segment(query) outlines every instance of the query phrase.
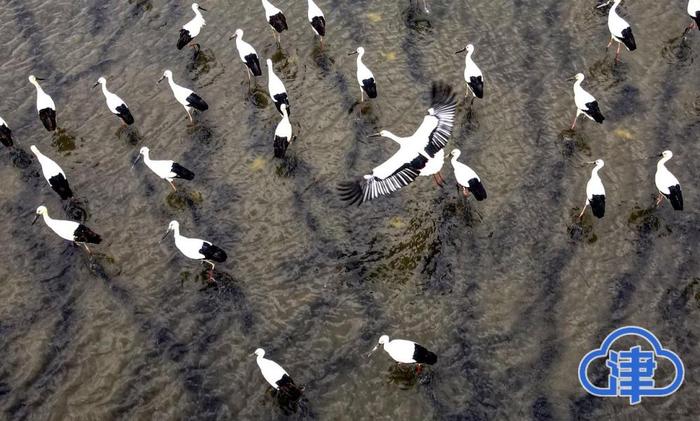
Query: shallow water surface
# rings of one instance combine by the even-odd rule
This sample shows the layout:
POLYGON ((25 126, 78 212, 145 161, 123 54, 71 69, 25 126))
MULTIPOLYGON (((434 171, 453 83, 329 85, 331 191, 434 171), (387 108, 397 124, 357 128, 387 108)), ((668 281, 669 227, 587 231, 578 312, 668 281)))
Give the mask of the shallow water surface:
POLYGON ((276 0, 291 25, 278 52, 258 0, 201 1, 208 24, 198 38, 201 54, 174 48, 180 27, 192 17, 190 2, 165 0, 93 1, 5 0, 0 10, 0 40, 6 53, 0 64, 1 116, 11 125, 19 150, 34 144, 61 164, 79 200, 67 206, 48 187, 33 156, 1 148, 0 285, 0 419, 472 419, 698 419, 700 297, 698 196, 700 31, 681 36, 689 21, 685 1, 624 3, 621 13, 633 23, 639 49, 615 64, 608 50, 607 10, 596 10, 594 1, 430 1, 430 14, 417 10, 408 1, 318 0, 328 20, 328 35, 321 50, 306 19, 305 1, 276 0), (462 159, 480 174, 490 197, 479 204, 458 195, 449 163, 442 169, 448 185, 442 190, 424 176, 397 194, 355 208, 339 201, 336 184, 367 173, 396 150, 392 141, 367 136, 385 128, 405 137, 414 131, 429 105, 430 83, 442 79, 461 95, 449 150, 460 147, 462 159), (675 395, 630 406, 626 399, 591 398, 577 383, 577 362, 615 328, 631 324, 647 327, 682 358, 687 369, 685 384, 675 395), (273 159, 272 134, 280 118, 268 96, 265 76, 251 90, 230 36, 239 27, 261 56, 271 58, 290 95, 295 140, 285 160, 273 159), (171 219, 179 220, 184 235, 208 239, 228 252, 229 260, 215 269, 219 288, 204 288, 204 267, 179 255, 171 237, 158 243, 171 219), (383 333, 420 342, 439 355, 438 363, 418 376, 396 367, 384 352, 365 357, 383 333), (105 238, 93 257, 57 238, 42 222, 30 226, 35 208, 44 203, 55 217, 82 220, 105 238), (261 346, 305 388, 305 399, 298 405, 282 402, 269 390, 250 353, 261 346), (682 182, 687 210, 673 213, 668 203, 654 209, 656 155, 667 148, 676 154, 668 166, 682 182), (609 201, 605 219, 577 221, 591 167, 584 162, 598 158, 607 161, 601 173, 609 201), (129 169, 141 146, 149 146, 153 159, 174 159, 197 174, 175 192, 141 163, 129 169), (575 112, 570 76, 585 72, 584 88, 596 96, 607 119, 602 126, 581 118, 576 132, 568 130, 575 112), (198 92, 211 105, 193 127, 165 84, 155 84, 165 69, 171 69, 177 82, 198 92), (475 58, 485 75, 486 97, 471 104, 462 98, 464 56, 453 54, 469 42, 476 44, 475 58), (41 83, 57 104, 59 132, 46 133, 36 116, 34 88, 26 81, 29 73, 47 79, 41 83), (104 74, 110 89, 126 100, 137 120, 132 129, 122 129, 93 84, 104 74), (366 62, 378 80, 379 99, 360 105, 353 50, 362 44, 366 62))

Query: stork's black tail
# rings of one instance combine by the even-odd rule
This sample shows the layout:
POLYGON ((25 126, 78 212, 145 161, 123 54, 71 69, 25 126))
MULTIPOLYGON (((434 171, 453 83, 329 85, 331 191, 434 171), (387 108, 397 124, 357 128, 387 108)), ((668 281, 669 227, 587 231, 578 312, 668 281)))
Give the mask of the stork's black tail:
POLYGON ((171 171, 177 175, 177 178, 188 180, 193 180, 195 176, 195 174, 191 171, 177 163, 173 163, 172 168, 171 166, 171 171))
POLYGON ((295 401, 301 398, 304 389, 294 384, 293 380, 286 373, 283 376, 277 383, 279 390, 292 400, 295 401))
POLYGON ((598 218, 603 218, 605 213, 605 195, 593 195, 589 202, 591 206, 592 210, 594 216, 598 218))
POLYGON ((123 120, 125 124, 130 125, 134 123, 134 119, 128 108, 125 104, 123 104, 116 108, 118 112, 118 116, 123 120))
POLYGON ((205 256, 205 259, 221 263, 227 260, 227 254, 220 248, 211 244, 204 243, 201 249, 200 248, 200 253, 205 256))
POLYGON ((83 243, 100 244, 102 240, 100 236, 94 232, 84 225, 80 224, 74 233, 74 237, 76 242, 83 243))
POLYGON ((683 211, 683 198, 681 189, 680 185, 679 185, 669 187, 670 192, 667 196, 671 203, 674 210, 683 211))
POLYGON ((8 126, 3 125, 1 126, 0 127, 0 142, 4 145, 10 148, 13 144, 13 142, 11 134, 11 130, 8 126))
POLYGON ((195 93, 191 93, 186 99, 189 105, 199 111, 206 111, 208 108, 208 104, 199 96, 195 93))
POLYGON ((633 51, 637 48, 636 46, 636 42, 632 33, 630 26, 622 31, 622 36, 623 36, 622 40, 624 44, 629 51, 633 51))
POLYGON ((698 11, 695 16, 694 18, 696 25, 697 28, 700 32, 700 11, 698 11))
POLYGON ((189 31, 185 30, 186 29, 181 29, 179 38, 177 44, 177 49, 180 50, 183 48, 192 41, 193 38, 190 35, 189 31))

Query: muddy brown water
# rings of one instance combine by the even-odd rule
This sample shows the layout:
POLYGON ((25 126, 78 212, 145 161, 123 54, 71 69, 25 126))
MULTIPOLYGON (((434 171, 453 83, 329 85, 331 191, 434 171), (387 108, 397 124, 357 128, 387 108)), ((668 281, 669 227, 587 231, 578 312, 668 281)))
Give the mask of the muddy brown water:
POLYGON ((431 1, 428 16, 405 1, 317 1, 329 20, 326 46, 320 50, 306 19, 306 2, 278 0, 291 25, 278 52, 258 1, 201 1, 208 24, 200 35, 201 55, 174 49, 179 28, 191 18, 190 2, 161 0, 91 1, 3 0, 0 15, 2 117, 9 123, 21 151, 34 144, 62 165, 79 200, 67 207, 47 186, 32 155, 1 149, 0 247, 0 418, 7 419, 537 419, 697 419, 700 309, 699 232, 697 208, 700 32, 680 38, 687 23, 686 2, 625 2, 621 13, 633 23, 639 49, 613 64, 605 15, 592 1, 431 1), (443 170, 449 185, 441 191, 426 177, 390 197, 349 209, 337 198, 336 183, 366 173, 396 150, 391 140, 366 137, 384 128, 405 136, 413 132, 428 106, 430 82, 441 78, 463 93, 463 56, 453 54, 469 42, 476 44, 475 59, 485 74, 486 97, 472 106, 461 100, 449 149, 460 147, 463 159, 479 172, 490 194, 486 202, 465 201, 457 193, 449 164, 443 170), (675 395, 631 407, 625 399, 594 399, 580 387, 576 375, 578 361, 614 328, 631 324, 647 327, 682 358, 687 369, 685 384, 675 395), (279 118, 267 96, 264 76, 252 94, 230 36, 238 26, 263 57, 271 57, 289 92, 296 140, 284 161, 273 159, 271 136, 279 118), (178 254, 171 238, 157 243, 172 218, 180 221, 183 234, 211 240, 229 252, 229 261, 216 267, 220 288, 202 289, 202 267, 178 254), (382 333, 418 341, 439 354, 439 362, 418 377, 396 368, 384 352, 365 357, 382 333), (57 238, 42 222, 30 227, 34 209, 44 203, 55 217, 83 219, 106 239, 91 258, 57 238), (250 354, 260 345, 305 388, 305 400, 296 406, 281 402, 270 392, 250 354), (686 211, 653 208, 655 156, 666 148, 676 154, 669 167, 683 183, 686 211), (197 174, 175 194, 141 164, 129 168, 142 145, 150 146, 153 158, 173 158, 197 174), (576 221, 591 168, 583 163, 600 157, 607 162, 601 173, 609 197, 605 219, 576 221), (576 133, 568 130, 575 111, 570 76, 585 72, 585 88, 598 98, 607 120, 603 126, 581 119, 576 133), (192 128, 166 85, 155 83, 167 67, 179 83, 194 89, 211 104, 192 128), (59 134, 45 132, 36 115, 34 90, 26 78, 30 73, 47 79, 41 84, 58 105, 59 134), (103 74, 110 88, 128 102, 137 120, 133 130, 123 131, 92 84, 103 74), (359 106, 353 50, 361 44, 367 51, 365 61, 378 79, 379 99, 359 106))

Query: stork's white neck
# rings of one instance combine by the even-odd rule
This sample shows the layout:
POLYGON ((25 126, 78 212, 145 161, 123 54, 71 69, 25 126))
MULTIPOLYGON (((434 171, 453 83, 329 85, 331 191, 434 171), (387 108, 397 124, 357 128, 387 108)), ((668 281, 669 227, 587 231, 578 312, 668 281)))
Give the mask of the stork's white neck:
POLYGON ((665 163, 671 159, 673 157, 662 157, 658 163, 657 162, 657 167, 660 168, 665 168, 665 163))
POLYGON ((383 135, 383 136, 392 140, 396 142, 400 145, 403 145, 406 139, 404 138, 399 137, 388 131, 385 131, 383 135))

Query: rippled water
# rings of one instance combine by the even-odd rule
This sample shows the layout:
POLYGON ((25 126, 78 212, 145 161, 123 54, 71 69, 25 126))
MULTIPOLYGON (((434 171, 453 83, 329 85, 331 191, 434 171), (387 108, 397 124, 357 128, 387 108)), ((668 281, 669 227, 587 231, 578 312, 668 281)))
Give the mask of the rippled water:
POLYGON ((0 63, 1 115, 8 122, 22 151, 35 144, 62 165, 80 202, 66 210, 44 181, 32 156, 2 148, 0 282, 0 410, 4 419, 272 419, 281 417, 331 419, 697 419, 700 308, 699 231, 697 208, 700 32, 680 37, 689 22, 684 2, 627 2, 621 12, 633 23, 639 49, 614 66, 604 11, 590 1, 430 1, 430 15, 414 10, 407 1, 319 0, 329 24, 325 48, 320 50, 306 19, 305 2, 278 0, 291 25, 278 52, 258 1, 202 1, 208 22, 199 38, 203 53, 174 49, 179 29, 192 15, 189 2, 157 0, 102 1, 4 0, 0 9, 0 39, 5 53, 0 63), (430 81, 443 78, 462 93, 463 56, 453 54, 469 41, 477 46, 475 57, 486 77, 486 99, 460 103, 451 145, 481 176, 490 194, 487 202, 465 202, 457 193, 449 165, 444 170, 449 186, 440 191, 427 177, 387 199, 350 209, 338 200, 335 184, 367 172, 396 150, 392 141, 366 137, 384 127, 404 136, 413 132, 428 106, 430 81), (684 360, 687 381, 675 395, 630 407, 626 400, 593 398, 585 393, 575 377, 579 359, 613 329, 631 323, 649 328, 684 360), (252 94, 230 36, 238 26, 263 57, 271 57, 290 94, 295 141, 285 162, 272 158, 272 135, 279 117, 266 95, 265 77, 252 94), (184 234, 211 240, 229 252, 229 261, 216 267, 220 289, 203 289, 202 267, 178 254, 171 239, 157 243, 171 219, 179 219, 184 234), (43 224, 29 225, 37 205, 44 203, 56 217, 81 217, 106 239, 92 258, 59 239, 43 224), (397 370, 384 352, 365 357, 382 333, 418 341, 438 353, 439 362, 419 376, 397 370), (307 389, 300 406, 281 404, 268 389, 250 353, 260 345, 307 389), (671 148, 675 155, 669 166, 683 184, 686 212, 654 207, 654 155, 671 148), (150 146, 153 158, 173 158, 198 174, 175 194, 141 164, 129 169, 142 145, 150 146), (608 194, 608 212, 603 220, 577 220, 590 170, 584 161, 606 159, 602 175, 608 194), (588 77, 583 86, 597 97, 608 120, 601 126, 582 119, 576 133, 567 130, 575 113, 570 77, 582 70, 588 77), (193 128, 166 86, 154 83, 168 67, 178 82, 195 90, 211 104, 193 128), (60 132, 54 136, 43 130, 35 112, 35 92, 26 79, 30 72, 46 79, 42 85, 57 103, 60 132), (364 60, 378 79, 380 98, 360 107, 351 51, 361 44, 368 50, 364 60), (101 74, 132 109, 137 121, 134 131, 123 131, 93 84, 101 74))

